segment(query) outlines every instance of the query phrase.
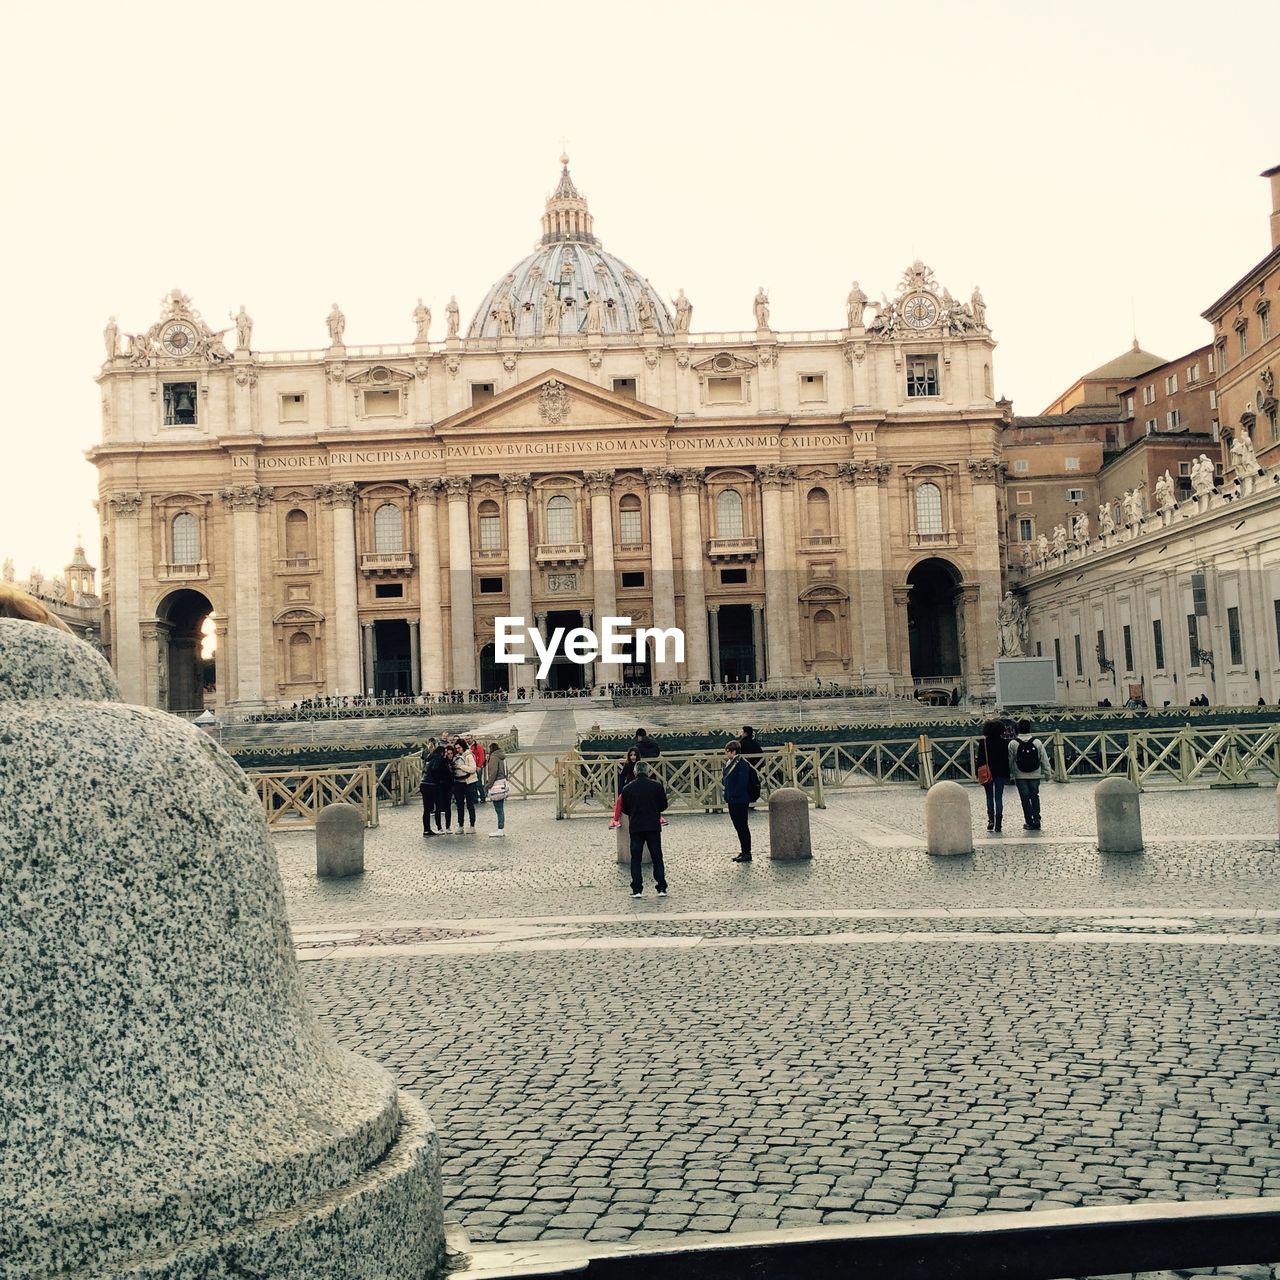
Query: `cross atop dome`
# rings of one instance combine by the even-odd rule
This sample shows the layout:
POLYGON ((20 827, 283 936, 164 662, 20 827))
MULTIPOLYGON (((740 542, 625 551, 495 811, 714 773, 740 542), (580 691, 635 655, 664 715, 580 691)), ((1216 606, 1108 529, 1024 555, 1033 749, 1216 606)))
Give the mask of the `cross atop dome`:
POLYGON ((542 221, 543 233, 540 244, 544 246, 566 241, 574 241, 594 245, 599 243, 592 230, 593 220, 584 197, 576 190, 568 169, 569 156, 562 152, 560 159, 562 170, 556 190, 547 201, 542 221))

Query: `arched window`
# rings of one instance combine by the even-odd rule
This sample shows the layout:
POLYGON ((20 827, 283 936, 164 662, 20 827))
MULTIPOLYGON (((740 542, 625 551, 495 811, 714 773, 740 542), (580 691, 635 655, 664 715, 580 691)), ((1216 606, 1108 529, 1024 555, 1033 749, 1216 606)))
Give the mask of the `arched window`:
POLYGON ((402 514, 398 506, 391 503, 384 503, 376 509, 374 517, 374 529, 375 551, 379 553, 401 553, 404 547, 402 514))
POLYGON ((915 492, 917 533, 921 535, 940 535, 944 532, 942 512, 942 495, 937 485, 930 483, 923 483, 918 486, 915 492))
POLYGON ((806 502, 807 529, 809 536, 824 536, 830 534, 830 500, 827 491, 819 486, 809 491, 806 502))
POLYGON ((569 499, 562 495, 556 495, 548 500, 546 508, 547 530, 547 539, 550 544, 560 545, 574 542, 574 519, 572 505, 569 499))
POLYGON ((314 650, 310 636, 304 632, 297 632, 289 640, 289 660, 290 680, 295 681, 308 681, 314 679, 314 650))
POLYGON ((285 521, 285 545, 286 557, 293 562, 307 559, 309 550, 309 521, 306 513, 300 509, 294 509, 288 512, 285 521))
POLYGON ((172 563, 185 565, 197 563, 200 559, 199 548, 199 527, 195 516, 188 512, 182 512, 173 517, 171 528, 172 538, 172 563))
POLYGON ((620 542, 621 546, 638 546, 643 542, 642 529, 641 500, 636 494, 626 494, 621 499, 619 505, 619 522, 620 542))
POLYGON ((742 497, 736 490, 728 489, 721 492, 716 500, 716 535, 721 538, 743 537, 743 508, 742 497))
POLYGON ((494 500, 485 500, 480 504, 478 511, 479 550, 496 551, 502 548, 501 516, 498 505, 494 500))
POLYGON ((830 659, 839 657, 836 624, 836 620, 832 612, 826 609, 820 609, 813 616, 815 658, 830 659))

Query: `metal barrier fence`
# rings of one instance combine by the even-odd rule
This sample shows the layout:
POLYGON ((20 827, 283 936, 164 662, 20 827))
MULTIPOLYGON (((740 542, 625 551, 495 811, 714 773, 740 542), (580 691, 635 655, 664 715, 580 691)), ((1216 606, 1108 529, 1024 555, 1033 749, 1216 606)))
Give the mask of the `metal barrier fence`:
MULTIPOLYGON (((618 773, 626 753, 584 753, 574 750, 559 758, 555 763, 557 808, 556 819, 571 817, 586 811, 611 812, 616 798, 618 773)), ((670 752, 647 760, 654 776, 665 786, 672 811, 723 811, 722 758, 721 751, 670 752)), ((824 809, 823 778, 818 749, 790 745, 769 751, 751 760, 760 777, 762 798, 780 787, 793 787, 805 791, 814 805, 824 809)))
MULTIPOLYGON (((349 804, 361 808, 368 827, 378 826, 379 781, 374 765, 363 765, 295 770, 247 771, 246 775, 263 806, 269 829, 312 830, 321 810, 329 804, 349 804)), ((386 762, 389 769, 394 762, 386 762)))

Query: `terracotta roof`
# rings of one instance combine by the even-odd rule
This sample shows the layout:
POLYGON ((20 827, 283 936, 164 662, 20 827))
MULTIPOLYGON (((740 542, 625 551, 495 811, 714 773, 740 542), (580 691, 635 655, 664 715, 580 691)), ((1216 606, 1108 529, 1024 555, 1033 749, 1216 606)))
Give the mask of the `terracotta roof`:
POLYGON ((1152 369, 1167 363, 1164 359, 1140 348, 1135 337, 1132 347, 1121 355, 1086 374, 1082 375, 1080 381, 1136 378, 1152 369))
POLYGON ((1106 406, 1082 407, 1066 414, 1020 416, 1015 415, 1012 420, 1012 427, 1017 428, 1057 427, 1068 428, 1074 426, 1114 423, 1126 420, 1120 404, 1106 406))

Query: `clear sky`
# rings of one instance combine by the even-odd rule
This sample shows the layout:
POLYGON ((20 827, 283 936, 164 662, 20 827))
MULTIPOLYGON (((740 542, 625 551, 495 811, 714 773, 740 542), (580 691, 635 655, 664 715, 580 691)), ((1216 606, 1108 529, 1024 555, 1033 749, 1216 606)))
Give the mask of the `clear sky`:
POLYGON ((996 340, 996 393, 1035 413, 1076 377, 1141 339, 1144 348, 1171 359, 1209 339, 1199 312, 1269 249, 1266 169, 1280 162, 1280 104, 1267 54, 1280 34, 1280 6, 1265 0, 1191 4, 1175 0, 1115 0, 1051 5, 1019 0, 791 3, 473 4, 288 2, 126 6, 76 2, 6 6, 0 28, 9 56, 0 88, 3 222, 0 557, 57 574, 80 530, 96 565, 96 473, 82 457, 101 431, 97 375, 108 314, 128 333, 151 325, 167 290, 179 285, 216 329, 245 302, 259 349, 322 347, 329 304, 342 303, 349 344, 411 341, 416 297, 431 305, 442 338, 444 302, 455 292, 466 322, 484 290, 533 247, 564 139, 602 241, 670 298, 683 286, 694 305, 694 330, 751 328, 751 296, 765 284, 777 330, 839 327, 852 278, 875 299, 919 256, 959 298, 980 283, 996 340))

